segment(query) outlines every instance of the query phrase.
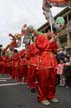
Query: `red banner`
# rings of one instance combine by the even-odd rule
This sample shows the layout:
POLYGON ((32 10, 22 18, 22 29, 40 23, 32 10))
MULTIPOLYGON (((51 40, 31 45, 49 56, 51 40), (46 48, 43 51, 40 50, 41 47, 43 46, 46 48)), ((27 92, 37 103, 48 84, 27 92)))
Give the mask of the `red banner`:
POLYGON ((51 2, 65 2, 65 0, 48 0, 51 2))
POLYGON ((53 2, 59 3, 62 2, 60 3, 64 2, 68 2, 70 0, 50 0, 48 1, 53 2))

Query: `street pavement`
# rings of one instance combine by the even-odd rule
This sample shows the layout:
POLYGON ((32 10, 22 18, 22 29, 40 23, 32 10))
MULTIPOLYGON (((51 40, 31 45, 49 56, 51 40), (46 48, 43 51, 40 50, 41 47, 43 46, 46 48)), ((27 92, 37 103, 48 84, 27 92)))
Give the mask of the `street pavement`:
POLYGON ((42 105, 41 103, 37 102, 37 92, 35 93, 31 93, 27 85, 24 83, 21 84, 16 81, 17 80, 12 80, 9 76, 5 75, 0 75, 0 108, 71 108, 71 88, 57 87, 56 90, 56 95, 60 102, 58 103, 51 103, 51 105, 47 106, 42 105))

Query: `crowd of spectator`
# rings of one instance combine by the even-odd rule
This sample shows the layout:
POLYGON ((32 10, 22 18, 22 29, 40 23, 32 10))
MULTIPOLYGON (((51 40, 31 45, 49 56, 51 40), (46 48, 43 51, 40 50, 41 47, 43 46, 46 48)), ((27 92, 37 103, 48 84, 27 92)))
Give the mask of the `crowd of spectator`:
POLYGON ((58 52, 57 52, 56 56, 58 61, 57 74, 57 83, 59 86, 63 86, 63 87, 67 88, 71 87, 71 58, 67 52, 66 53, 65 48, 63 48, 58 52))

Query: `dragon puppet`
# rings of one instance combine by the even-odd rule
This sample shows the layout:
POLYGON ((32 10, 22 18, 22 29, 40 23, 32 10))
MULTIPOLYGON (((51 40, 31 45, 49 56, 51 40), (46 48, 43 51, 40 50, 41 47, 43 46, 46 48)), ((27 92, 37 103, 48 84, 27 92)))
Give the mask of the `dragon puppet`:
POLYGON ((14 34, 14 35, 10 33, 9 32, 9 37, 11 37, 11 42, 5 47, 3 51, 5 51, 3 52, 7 51, 8 47, 10 50, 14 50, 16 48, 20 47, 22 43, 22 37, 23 39, 23 45, 24 43, 26 48, 31 42, 33 38, 34 37, 40 35, 38 34, 42 34, 42 32, 38 32, 38 31, 34 29, 32 25, 28 26, 25 24, 23 26, 20 34, 18 33, 14 34))
POLYGON ((71 0, 43 0, 42 6, 43 12, 44 15, 47 21, 50 25, 51 26, 51 30, 52 32, 52 27, 53 27, 58 31, 59 31, 64 27, 65 21, 63 17, 58 17, 55 21, 52 15, 51 9, 53 6, 58 7, 69 7, 70 9, 71 5, 71 0))
POLYGON ((32 42, 33 38, 43 33, 41 32, 39 32, 35 29, 34 28, 32 25, 26 26, 28 25, 24 24, 21 31, 21 35, 23 36, 23 43, 25 44, 25 48, 26 47, 32 42))
POLYGON ((11 40, 10 44, 8 44, 4 50, 5 51, 9 48, 10 50, 14 50, 12 49, 17 48, 21 46, 21 34, 18 34, 18 33, 14 35, 10 33, 9 34, 10 38, 11 36, 11 40))

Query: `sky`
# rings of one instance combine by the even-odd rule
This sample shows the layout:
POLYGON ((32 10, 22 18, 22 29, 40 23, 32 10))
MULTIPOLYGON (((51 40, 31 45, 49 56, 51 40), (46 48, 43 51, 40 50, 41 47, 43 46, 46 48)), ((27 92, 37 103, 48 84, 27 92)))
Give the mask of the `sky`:
MULTIPOLYGON (((45 22, 46 24, 46 20, 43 14, 42 7, 42 0, 0 0, 0 44, 3 44, 4 47, 6 47, 6 45, 10 43, 11 40, 10 39, 8 35, 10 33, 14 34, 19 33, 20 33, 21 29, 24 24, 31 25, 33 25, 36 29, 43 25, 45 22)), ((54 7, 50 10, 52 10, 53 17, 54 16, 64 8, 60 8, 54 7)))

